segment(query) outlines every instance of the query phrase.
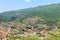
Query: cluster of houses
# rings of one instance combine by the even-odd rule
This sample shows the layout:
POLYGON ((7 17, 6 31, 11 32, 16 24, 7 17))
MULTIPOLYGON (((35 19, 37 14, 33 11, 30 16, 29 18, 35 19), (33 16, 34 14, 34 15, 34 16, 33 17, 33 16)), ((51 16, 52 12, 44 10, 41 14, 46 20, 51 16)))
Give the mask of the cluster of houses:
POLYGON ((1 40, 6 38, 6 36, 9 36, 7 35, 11 36, 14 34, 12 33, 10 28, 0 28, 0 38, 1 40))
MULTIPOLYGON (((0 23, 1 28, 0 26, 0 38, 3 38, 1 39, 6 38, 7 35, 11 36, 14 35, 20 37, 26 37, 31 36, 43 37, 47 37, 46 32, 46 30, 40 30, 34 31, 30 29, 27 30, 27 32, 25 32, 22 34, 17 33, 16 35, 16 31, 14 34, 13 30, 17 30, 18 32, 18 27, 14 28, 16 27, 2 27, 3 24, 5 24, 5 23, 2 23, 1 25, 0 23), (41 36, 41 35, 42 35, 43 36, 41 36)), ((10 22, 6 24, 8 25, 10 24, 10 26, 14 24, 13 22, 10 22)), ((18 25, 19 26, 17 23, 16 26, 18 25)), ((20 31, 19 30, 19 32, 20 32, 20 31)))
MULTIPOLYGON (((36 36, 38 33, 43 35, 44 37, 46 35, 46 31, 44 30, 37 32, 33 32, 32 30, 28 30, 28 32, 24 32, 24 34, 15 34, 15 36, 25 37, 30 36, 36 36)), ((14 33, 10 31, 12 31, 11 28, 0 28, 0 38, 4 38, 8 35, 10 35, 10 36, 14 34, 14 33)))

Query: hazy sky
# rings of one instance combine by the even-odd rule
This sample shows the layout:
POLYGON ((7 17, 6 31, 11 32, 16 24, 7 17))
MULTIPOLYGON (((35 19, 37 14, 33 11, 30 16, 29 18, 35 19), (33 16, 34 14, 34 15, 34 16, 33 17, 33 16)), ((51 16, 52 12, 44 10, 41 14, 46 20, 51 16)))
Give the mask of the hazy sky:
POLYGON ((45 5, 55 3, 60 3, 60 0, 0 0, 0 12, 12 10, 14 10, 26 8, 33 7, 41 5, 45 5))

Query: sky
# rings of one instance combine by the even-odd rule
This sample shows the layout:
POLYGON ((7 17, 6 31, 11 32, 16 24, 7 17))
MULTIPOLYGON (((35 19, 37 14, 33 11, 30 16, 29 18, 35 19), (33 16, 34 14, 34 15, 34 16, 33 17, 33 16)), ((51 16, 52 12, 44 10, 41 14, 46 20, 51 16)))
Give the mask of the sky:
POLYGON ((16 10, 21 9, 33 7, 44 5, 46 5, 56 3, 60 3, 60 0, 0 0, 0 12, 8 11, 12 10, 16 10))

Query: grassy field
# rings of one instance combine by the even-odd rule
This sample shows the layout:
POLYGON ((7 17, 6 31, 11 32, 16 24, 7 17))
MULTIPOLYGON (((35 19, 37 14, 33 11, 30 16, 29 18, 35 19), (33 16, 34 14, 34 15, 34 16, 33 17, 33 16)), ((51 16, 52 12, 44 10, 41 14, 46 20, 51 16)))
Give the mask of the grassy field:
POLYGON ((37 37, 8 37, 7 40, 39 40, 39 38, 37 37))

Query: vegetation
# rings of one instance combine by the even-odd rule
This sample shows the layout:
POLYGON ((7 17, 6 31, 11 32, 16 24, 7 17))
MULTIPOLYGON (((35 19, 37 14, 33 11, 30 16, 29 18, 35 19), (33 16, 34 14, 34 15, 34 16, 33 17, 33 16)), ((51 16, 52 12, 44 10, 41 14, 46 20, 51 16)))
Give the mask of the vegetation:
POLYGON ((16 19, 19 18, 20 20, 22 20, 27 18, 31 18, 32 17, 38 16, 47 20, 51 19, 51 20, 58 20, 60 18, 60 11, 59 10, 60 10, 60 3, 57 4, 51 4, 51 5, 39 6, 34 8, 21 9, 16 11, 8 11, 8 12, 4 12, 2 14, 0 14, 2 16, 3 16, 2 18, 0 17, 1 21, 12 21, 16 19), (5 17, 3 18, 3 17, 5 17), (4 19, 4 20, 3 20, 4 19))

